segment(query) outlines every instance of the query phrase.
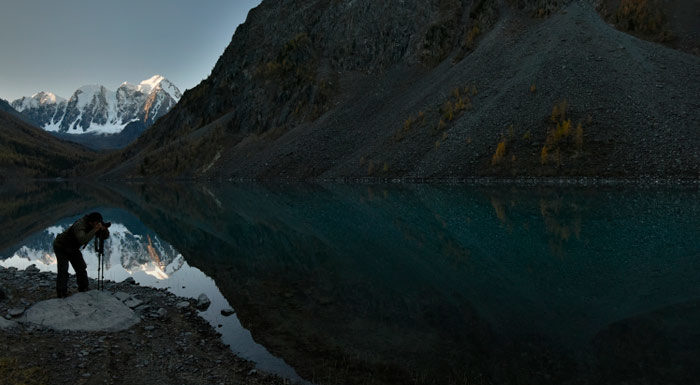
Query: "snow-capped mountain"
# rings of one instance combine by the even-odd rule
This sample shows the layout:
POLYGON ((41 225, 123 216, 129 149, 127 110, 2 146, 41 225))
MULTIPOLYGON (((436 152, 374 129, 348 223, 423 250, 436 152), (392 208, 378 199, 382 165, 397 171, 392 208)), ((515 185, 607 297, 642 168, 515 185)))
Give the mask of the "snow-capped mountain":
POLYGON ((135 85, 125 82, 115 92, 99 85, 89 85, 81 87, 67 100, 48 92, 40 92, 30 97, 24 97, 11 102, 13 107, 46 130, 58 133, 77 134, 91 133, 104 134, 115 134, 121 132, 129 123, 139 121, 149 126, 173 107, 181 97, 181 92, 174 84, 162 76, 156 75, 135 85))

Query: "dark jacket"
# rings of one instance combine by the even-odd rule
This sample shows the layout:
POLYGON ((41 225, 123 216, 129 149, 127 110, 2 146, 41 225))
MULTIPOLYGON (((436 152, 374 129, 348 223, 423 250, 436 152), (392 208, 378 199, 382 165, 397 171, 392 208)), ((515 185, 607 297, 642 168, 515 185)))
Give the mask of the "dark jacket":
POLYGON ((90 227, 86 215, 77 221, 62 233, 57 236, 53 244, 54 248, 69 249, 78 249, 86 244, 94 237, 96 230, 90 227))

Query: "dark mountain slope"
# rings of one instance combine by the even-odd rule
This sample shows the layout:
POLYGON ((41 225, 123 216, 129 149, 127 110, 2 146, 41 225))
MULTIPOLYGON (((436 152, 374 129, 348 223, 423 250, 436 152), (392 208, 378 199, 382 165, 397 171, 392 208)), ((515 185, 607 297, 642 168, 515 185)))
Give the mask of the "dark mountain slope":
POLYGON ((96 154, 78 145, 65 142, 55 138, 41 129, 28 124, 19 118, 0 110, 0 182, 20 178, 66 177, 74 175, 74 167, 81 163, 91 161, 96 158, 96 154))
POLYGON ((0 99, 0 111, 2 111, 8 113, 13 116, 17 117, 29 124, 35 125, 31 120, 23 115, 12 107, 9 102, 6 101, 2 99, 0 99))
POLYGON ((316 0, 279 3, 264 1, 238 30, 208 79, 185 94, 178 105, 125 151, 93 166, 93 171, 113 176, 260 177, 433 177, 524 176, 697 177, 700 172, 698 156, 700 115, 697 96, 700 92, 700 59, 617 31, 603 21, 588 2, 575 2, 565 8, 547 7, 547 18, 532 18, 532 5, 517 9, 497 1, 376 2, 367 0, 341 2, 316 0))

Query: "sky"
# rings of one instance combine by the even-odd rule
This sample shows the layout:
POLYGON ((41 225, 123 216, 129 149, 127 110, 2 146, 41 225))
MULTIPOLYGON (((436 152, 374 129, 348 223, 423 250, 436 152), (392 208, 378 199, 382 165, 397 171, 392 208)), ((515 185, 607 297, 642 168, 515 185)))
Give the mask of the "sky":
POLYGON ((156 74, 164 75, 182 91, 193 87, 208 76, 219 57, 230 42, 237 26, 245 21, 249 10, 259 4, 260 0, 12 0, 3 0, 0 9, 0 98, 10 101, 42 91, 48 91, 68 99, 79 86, 98 83, 114 91, 125 81, 136 84, 156 74))

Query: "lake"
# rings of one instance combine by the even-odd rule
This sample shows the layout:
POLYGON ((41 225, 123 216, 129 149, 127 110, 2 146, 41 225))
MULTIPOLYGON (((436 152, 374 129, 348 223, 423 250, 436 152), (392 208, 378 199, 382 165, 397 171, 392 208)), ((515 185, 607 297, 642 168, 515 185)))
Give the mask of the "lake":
MULTIPOLYGON (((388 185, 219 183, 111 184, 50 183, 0 187, 0 265, 22 268, 35 263, 40 269, 56 271, 51 246, 54 236, 86 212, 97 210, 112 224, 105 278, 120 281, 132 275, 141 285, 167 288, 177 295, 193 297, 206 292, 213 305, 202 314, 238 355, 256 362, 260 368, 291 378, 321 384, 479 384, 696 383, 700 375, 700 198, 697 187, 618 185, 579 187, 529 187, 514 185, 388 185), (230 317, 221 316, 220 310, 229 306, 237 312, 230 317)), ((86 251, 89 275, 97 276, 97 261, 93 251, 86 251)))

